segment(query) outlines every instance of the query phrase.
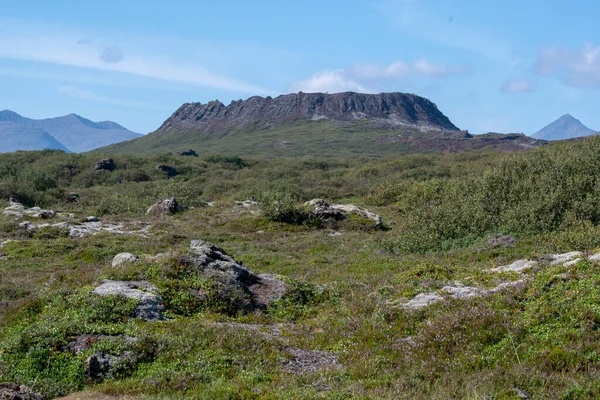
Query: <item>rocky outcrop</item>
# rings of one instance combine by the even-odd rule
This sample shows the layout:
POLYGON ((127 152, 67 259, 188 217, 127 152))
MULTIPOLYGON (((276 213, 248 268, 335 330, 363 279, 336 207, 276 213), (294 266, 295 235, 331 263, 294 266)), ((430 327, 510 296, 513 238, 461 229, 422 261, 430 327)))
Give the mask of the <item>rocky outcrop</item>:
POLYGON ((171 178, 178 175, 179 173, 177 169, 175 167, 168 165, 160 164, 162 165, 157 165, 156 169, 164 173, 170 178, 171 178))
POLYGON ((153 285, 146 281, 119 281, 105 280, 102 284, 94 289, 94 293, 100 296, 121 296, 138 301, 139 303, 135 309, 133 317, 141 319, 145 321, 161 321, 165 319, 161 312, 164 309, 162 297, 158 294, 158 289, 153 285))
POLYGON ((173 129, 214 133, 220 132, 228 128, 253 124, 256 129, 271 128, 289 122, 299 120, 368 121, 378 127, 390 129, 408 127, 424 130, 443 130, 458 131, 457 127, 428 99, 413 94, 397 93, 365 94, 349 92, 333 94, 313 93, 304 93, 300 92, 276 97, 252 97, 246 100, 233 101, 227 106, 217 100, 207 104, 195 103, 185 103, 155 132, 159 134, 173 129))
POLYGON ((189 150, 178 153, 178 155, 183 156, 187 156, 198 157, 198 155, 195 150, 190 149, 189 150))
POLYGON ((122 371, 131 369, 139 362, 140 357, 136 352, 130 351, 125 351, 117 355, 110 354, 104 351, 100 351, 87 358, 84 375, 93 382, 100 382, 112 376, 117 371, 121 372, 122 371))
POLYGON ((24 385, 15 384, 9 383, 0 383, 0 400, 45 400, 44 396, 40 394, 35 392, 30 388, 24 385))
POLYGON ((128 265, 138 262, 140 258, 130 253, 119 253, 113 258, 112 262, 112 266, 116 268, 121 268, 128 265))
POLYGON ((33 234, 41 228, 51 227, 68 230, 68 234, 70 237, 79 238, 98 234, 102 232, 107 232, 119 235, 129 235, 146 236, 148 231, 151 227, 150 225, 143 223, 139 223, 140 225, 139 229, 133 230, 129 230, 121 223, 86 222, 79 224, 73 224, 66 222, 62 222, 54 224, 36 224, 29 221, 25 221, 18 224, 19 228, 26 230, 30 233, 33 234))
POLYGON ((309 206, 311 209, 311 213, 316 217, 324 221, 332 220, 336 221, 345 219, 348 215, 352 214, 373 221, 377 229, 384 229, 385 227, 382 218, 378 215, 366 209, 350 204, 336 204, 330 205, 322 199, 314 199, 305 203, 305 206, 309 206))
POLYGON ((96 162, 94 168, 94 170, 101 170, 112 171, 116 170, 116 165, 113 160, 113 159, 109 158, 108 159, 104 159, 96 162))
POLYGON ((180 212, 182 212, 186 209, 178 203, 175 197, 173 198, 161 201, 155 204, 148 208, 147 214, 152 215, 171 215, 180 212))
POLYGON ((44 219, 48 219, 57 216, 56 212, 52 210, 47 210, 36 207, 28 208, 18 201, 12 198, 9 201, 9 206, 4 209, 3 215, 8 216, 22 217, 25 216, 34 217, 44 219))

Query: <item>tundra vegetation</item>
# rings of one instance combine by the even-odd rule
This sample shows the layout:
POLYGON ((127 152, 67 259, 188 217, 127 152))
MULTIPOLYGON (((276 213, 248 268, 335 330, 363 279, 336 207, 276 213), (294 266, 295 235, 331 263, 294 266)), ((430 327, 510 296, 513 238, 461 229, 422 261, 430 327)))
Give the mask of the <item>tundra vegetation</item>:
POLYGON ((247 158, 240 154, 191 157, 172 154, 142 156, 114 155, 114 170, 93 168, 103 154, 66 154, 60 151, 20 152, 0 155, 0 199, 14 208, 0 217, 0 381, 23 384, 51 399, 77 392, 156 399, 242 399, 317 398, 330 399, 595 398, 600 390, 600 273, 594 256, 600 244, 600 138, 594 137, 578 142, 551 144, 518 154, 499 154, 483 151, 454 154, 413 154, 375 158, 247 158), (205 260, 189 254, 193 239, 212 243, 221 263, 233 258, 254 274, 277 274, 287 293, 266 305, 252 306, 253 278, 237 286, 202 273, 205 260), (161 298, 160 319, 139 318, 142 300, 123 296, 100 296, 95 289, 107 280, 133 282, 153 299, 161 298), (355 204, 382 216, 383 227, 357 215, 326 218, 305 202, 320 198, 331 204, 355 204), (116 229, 73 236, 73 227, 90 216, 116 229), (154 203, 173 198, 186 210, 172 214, 145 213, 154 203), (548 255, 579 251, 576 262, 559 262, 548 255), (532 260, 525 269, 493 269, 519 260, 532 260), (413 298, 437 299, 419 307, 407 306, 413 298), (56 212, 21 213, 32 206, 56 212))

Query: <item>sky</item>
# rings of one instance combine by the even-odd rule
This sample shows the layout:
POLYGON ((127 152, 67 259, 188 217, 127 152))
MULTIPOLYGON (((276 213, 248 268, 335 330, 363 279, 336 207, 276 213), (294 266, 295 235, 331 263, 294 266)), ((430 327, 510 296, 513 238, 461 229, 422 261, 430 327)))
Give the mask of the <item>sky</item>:
POLYGON ((9 109, 29 118, 45 118, 75 113, 95 121, 113 120, 136 132, 147 133, 157 129, 183 102, 206 102, 217 99, 225 104, 252 96, 274 96, 295 92, 408 92, 429 98, 460 128, 475 133, 494 132, 531 134, 568 112, 592 129, 600 130, 600 33, 597 29, 600 3, 595 0, 232 0, 222 2, 202 0, 105 0, 101 1, 46 0, 0 0, 0 110, 9 109))

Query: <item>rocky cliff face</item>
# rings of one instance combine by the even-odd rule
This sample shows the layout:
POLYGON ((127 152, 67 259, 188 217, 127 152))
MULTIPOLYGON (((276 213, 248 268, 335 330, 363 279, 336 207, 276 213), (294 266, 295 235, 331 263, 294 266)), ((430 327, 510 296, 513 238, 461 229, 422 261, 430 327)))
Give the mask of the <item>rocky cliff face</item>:
POLYGON ((364 94, 350 92, 337 94, 307 93, 300 92, 276 97, 252 97, 246 100, 233 101, 228 107, 218 101, 212 101, 207 104, 195 103, 185 103, 158 129, 156 133, 166 132, 172 129, 216 133, 231 127, 243 126, 249 124, 256 124, 256 129, 265 129, 296 120, 369 121, 376 127, 392 129, 405 127, 416 128, 422 130, 443 130, 458 131, 457 127, 428 99, 411 94, 398 93, 364 94))

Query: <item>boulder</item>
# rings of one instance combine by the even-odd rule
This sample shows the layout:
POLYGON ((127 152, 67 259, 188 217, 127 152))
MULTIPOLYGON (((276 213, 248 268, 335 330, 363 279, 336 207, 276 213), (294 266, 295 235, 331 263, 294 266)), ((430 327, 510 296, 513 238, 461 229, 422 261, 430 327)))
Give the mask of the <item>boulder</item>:
POLYGON ((98 217, 94 216, 88 216, 83 219, 83 223, 98 222, 100 221, 98 217))
POLYGON ((124 252, 125 253, 120 253, 115 256, 112 261, 112 266, 116 268, 121 268, 139 261, 139 257, 134 255, 130 253, 124 252))
POLYGON ((186 209, 178 203, 175 197, 161 201, 155 204, 148 208, 147 213, 153 215, 170 214, 174 214, 180 212, 182 212, 186 209))
POLYGON ((190 149, 189 150, 178 153, 181 156, 189 156, 198 157, 198 155, 194 150, 190 149))
POLYGON ((353 214, 373 221, 378 229, 384 229, 384 224, 382 218, 378 215, 371 212, 363 208, 350 204, 336 204, 330 205, 322 199, 314 199, 305 203, 305 206, 311 206, 311 213, 316 217, 322 220, 341 220, 347 217, 348 214, 353 214))
POLYGON ((175 167, 167 165, 161 164, 162 165, 157 165, 156 169, 166 174, 170 178, 175 176, 179 174, 179 173, 175 167))
POLYGON ((260 274, 255 281, 248 285, 248 289, 253 297, 253 302, 260 308, 265 307, 277 300, 281 299, 288 291, 288 285, 284 283, 278 275, 274 274, 260 274))
POLYGON ((524 259, 513 262, 512 264, 508 265, 490 269, 491 272, 513 272, 520 273, 526 270, 531 269, 538 266, 538 262, 524 259))
POLYGON ((107 159, 104 159, 96 162, 94 168, 94 170, 103 170, 112 171, 116 170, 116 165, 111 157, 107 159))
POLYGON ((9 206, 4 209, 3 215, 7 216, 11 216, 20 217, 27 216, 39 218, 43 219, 54 218, 57 214, 55 211, 42 209, 38 207, 27 208, 21 203, 11 197, 9 201, 9 206))
POLYGON ((161 321, 165 319, 161 312, 164 309, 162 297, 158 294, 158 289, 153 285, 146 281, 119 281, 105 280, 101 285, 95 288, 94 293, 101 296, 123 296, 127 298, 136 300, 140 303, 135 309, 133 317, 141 319, 145 321, 161 321))
POLYGON ((100 382, 108 378, 112 377, 115 372, 121 372, 129 370, 140 361, 140 357, 133 351, 125 351, 117 355, 113 355, 104 351, 100 351, 90 356, 86 361, 85 376, 94 382, 100 382))
POLYGON ((311 211, 313 215, 322 220, 341 220, 346 218, 344 214, 340 211, 333 208, 327 203, 321 199, 315 199, 308 202, 304 204, 311 206, 312 210, 311 211))
POLYGON ((403 308, 410 309, 420 309, 443 300, 444 298, 434 293, 421 293, 413 298, 413 299, 402 305, 403 308))
POLYGON ((572 251, 574 252, 570 252, 561 254, 553 254, 549 256, 550 260, 549 265, 553 266, 561 264, 565 265, 564 264, 575 259, 577 259, 583 257, 583 253, 578 251, 572 251))
POLYGON ((30 388, 24 385, 15 384, 11 383, 0 383, 0 400, 45 400, 44 396, 34 391, 30 388))
POLYGON ((76 202, 80 199, 80 195, 78 193, 72 192, 66 197, 66 201, 71 203, 76 202))

